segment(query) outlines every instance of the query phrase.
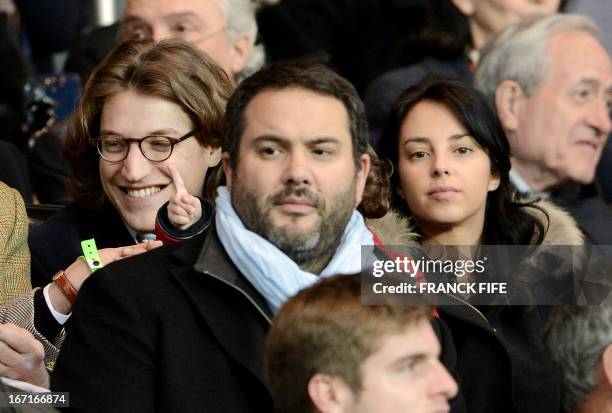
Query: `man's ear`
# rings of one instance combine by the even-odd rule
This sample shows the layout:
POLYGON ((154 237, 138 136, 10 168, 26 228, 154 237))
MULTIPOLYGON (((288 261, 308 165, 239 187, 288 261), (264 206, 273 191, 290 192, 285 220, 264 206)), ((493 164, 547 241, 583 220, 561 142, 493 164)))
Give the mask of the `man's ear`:
POLYGON ((518 128, 519 122, 519 109, 525 96, 522 88, 515 80, 504 80, 497 86, 495 96, 495 103, 500 120, 505 131, 514 131, 518 128))
POLYGON ((211 147, 207 149, 211 152, 209 152, 208 165, 206 165, 210 168, 212 168, 216 166, 221 162, 222 156, 222 151, 221 147, 219 147, 215 148, 211 147))
POLYGON ((360 163, 361 167, 359 171, 357 171, 356 182, 356 203, 355 208, 362 202, 366 182, 371 168, 371 159, 368 153, 363 153, 360 158, 360 163))
POLYGON ((606 347, 603 353, 602 358, 602 365, 605 379, 606 379, 610 389, 612 389, 612 343, 606 347))
POLYGON ((462 14, 468 17, 473 15, 475 11, 475 7, 474 2, 473 0, 451 0, 452 2, 462 14))
POLYGON ((347 406, 350 406, 353 396, 352 392, 348 385, 340 378, 330 376, 325 374, 317 373, 309 380, 307 389, 310 399, 315 407, 317 412, 326 413, 340 413, 348 411, 347 406))
POLYGON ((234 78, 238 73, 244 69, 252 52, 253 48, 250 35, 246 33, 233 34, 233 41, 231 53, 230 69, 234 78))
POLYGON ((229 154, 228 152, 223 152, 222 155, 222 164, 226 180, 226 184, 229 190, 230 189, 231 189, 233 181, 233 170, 230 163, 229 154))

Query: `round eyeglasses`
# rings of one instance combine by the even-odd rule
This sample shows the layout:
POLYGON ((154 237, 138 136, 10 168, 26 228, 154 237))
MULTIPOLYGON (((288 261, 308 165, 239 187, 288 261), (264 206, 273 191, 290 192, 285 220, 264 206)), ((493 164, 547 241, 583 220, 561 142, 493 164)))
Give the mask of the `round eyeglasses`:
POLYGON ((145 158, 154 162, 161 162, 167 160, 171 155, 175 145, 195 135, 195 129, 178 138, 157 135, 151 136, 147 136, 141 139, 130 139, 115 135, 104 135, 92 140, 96 147, 101 158, 109 162, 120 162, 126 159, 131 146, 130 143, 138 143, 138 147, 145 158))

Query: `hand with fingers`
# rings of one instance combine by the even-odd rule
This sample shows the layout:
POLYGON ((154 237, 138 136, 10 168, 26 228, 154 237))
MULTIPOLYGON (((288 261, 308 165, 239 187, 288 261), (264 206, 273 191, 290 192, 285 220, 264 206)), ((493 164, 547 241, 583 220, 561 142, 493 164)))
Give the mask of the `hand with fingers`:
POLYGON ((198 221, 202 216, 202 207, 199 199, 187 192, 182 177, 174 166, 168 164, 168 172, 172 178, 176 193, 170 198, 168 208, 167 207, 169 221, 178 229, 185 230, 198 221))
MULTIPOLYGON (((162 241, 151 241, 123 247, 111 248, 107 248, 99 250, 100 258, 106 266, 112 262, 149 251, 162 245, 162 241)), ((78 293, 84 281, 92 274, 86 262, 81 259, 76 259, 64 272, 67 279, 78 293)), ((71 311, 72 305, 62 292, 59 286, 54 283, 50 283, 49 294, 54 309, 60 313, 67 314, 71 311)))
POLYGON ((44 351, 43 346, 31 333, 24 329, 13 324, 0 324, 0 376, 23 381, 49 389, 49 375, 44 365, 44 351))

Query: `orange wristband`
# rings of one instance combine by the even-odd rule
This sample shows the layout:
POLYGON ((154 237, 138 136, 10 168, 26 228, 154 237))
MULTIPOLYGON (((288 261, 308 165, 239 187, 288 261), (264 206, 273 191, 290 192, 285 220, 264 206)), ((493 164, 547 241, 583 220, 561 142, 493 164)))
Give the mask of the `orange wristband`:
POLYGON ((54 283, 58 286, 64 295, 68 300, 72 304, 73 304, 78 294, 76 289, 74 287, 70 282, 66 276, 64 270, 60 270, 59 272, 54 275, 52 279, 54 283))

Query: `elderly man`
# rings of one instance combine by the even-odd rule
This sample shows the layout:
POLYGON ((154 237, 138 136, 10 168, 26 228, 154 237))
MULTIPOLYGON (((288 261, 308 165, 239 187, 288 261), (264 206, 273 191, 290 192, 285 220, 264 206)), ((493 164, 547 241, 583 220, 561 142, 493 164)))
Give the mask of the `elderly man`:
POLYGON ((612 96, 612 66, 609 55, 598 40, 596 26, 587 18, 574 15, 555 15, 548 17, 530 20, 507 29, 488 46, 483 53, 476 75, 476 86, 493 98, 513 152, 511 177, 519 192, 548 196, 569 210, 593 241, 604 244, 612 244, 612 215, 598 194, 586 192, 588 188, 576 186, 591 183, 608 134, 612 128, 609 109, 612 96))
POLYGON ((246 0, 127 0, 122 21, 110 26, 100 27, 84 35, 71 51, 65 70, 77 72, 85 80, 110 49, 115 46, 118 40, 151 38, 157 41, 165 38, 176 37, 192 42, 196 47, 210 55, 234 80, 239 81, 261 67, 265 59, 263 45, 255 44, 258 30, 255 15, 255 2, 246 0))
POLYGON ((178 37, 191 42, 201 50, 209 54, 232 78, 239 81, 260 68, 265 59, 263 46, 255 43, 257 36, 257 23, 255 19, 256 1, 246 0, 127 0, 122 22, 116 23, 110 26, 99 27, 84 35, 70 52, 66 65, 66 70, 79 73, 82 79, 86 80, 96 66, 119 40, 150 38, 157 40, 172 37, 178 37))
POLYGON ((440 345, 430 322, 432 307, 426 306, 394 305, 392 297, 385 297, 387 302, 383 305, 371 306, 361 305, 361 277, 346 275, 325 280, 300 292, 285 304, 274 319, 266 344, 266 373, 275 402, 276 411, 280 413, 386 413, 405 412, 420 413, 449 411, 448 400, 457 394, 457 385, 439 359, 440 345), (347 351, 347 342, 351 348, 347 351))
POLYGON ((167 38, 181 38, 190 42, 206 53, 233 78, 238 81, 257 70, 264 63, 264 54, 262 45, 255 45, 257 34, 257 24, 255 18, 255 3, 250 0, 128 0, 126 6, 120 31, 122 39, 151 38, 157 41, 167 38))
POLYGON ((272 410, 272 400, 263 378, 263 343, 272 315, 287 298, 322 277, 361 271, 361 247, 375 242, 358 210, 372 161, 367 152, 367 131, 364 108, 351 84, 323 66, 296 64, 271 65, 242 82, 228 103, 222 147, 227 186, 218 188, 215 222, 205 232, 180 245, 165 246, 156 254, 99 270, 84 287, 74 312, 74 318, 52 379, 52 389, 70 391, 71 405, 88 411, 216 411, 265 412, 272 410))
POLYGON ((561 370, 564 388, 563 397, 564 413, 612 413, 612 307, 567 307, 558 309, 552 318, 547 330, 547 343, 553 357, 558 364, 561 370))

